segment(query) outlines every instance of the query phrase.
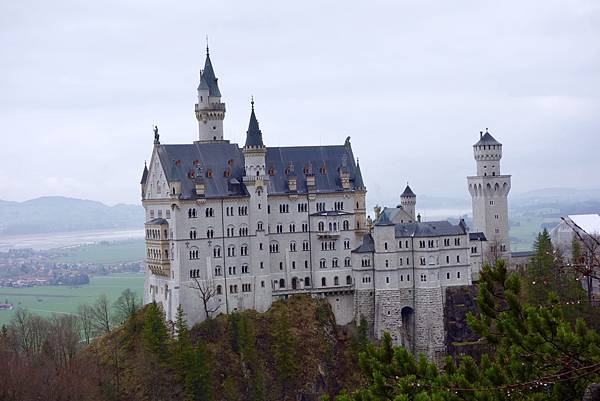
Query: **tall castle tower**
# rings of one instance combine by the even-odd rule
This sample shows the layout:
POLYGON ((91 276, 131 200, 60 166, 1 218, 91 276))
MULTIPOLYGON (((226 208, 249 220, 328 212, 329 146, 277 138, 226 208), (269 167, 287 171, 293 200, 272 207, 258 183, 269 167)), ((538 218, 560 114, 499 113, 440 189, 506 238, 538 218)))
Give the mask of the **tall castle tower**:
POLYGON ((225 104, 221 102, 221 94, 218 85, 218 80, 215 75, 210 58, 208 46, 207 47, 206 58, 204 68, 200 74, 200 83, 198 87, 198 103, 195 104, 195 112, 199 125, 199 141, 204 142, 219 141, 223 140, 223 122, 225 115, 225 104))
POLYGON ((500 162, 502 155, 502 144, 495 140, 486 128, 486 133, 480 132, 480 140, 473 145, 474 155, 477 167, 477 175, 467 177, 469 190, 472 197, 473 224, 472 231, 483 232, 487 239, 487 248, 485 252, 485 258, 490 261, 500 258, 508 260, 510 256, 510 245, 508 221, 508 196, 511 186, 511 175, 501 175, 500 162))

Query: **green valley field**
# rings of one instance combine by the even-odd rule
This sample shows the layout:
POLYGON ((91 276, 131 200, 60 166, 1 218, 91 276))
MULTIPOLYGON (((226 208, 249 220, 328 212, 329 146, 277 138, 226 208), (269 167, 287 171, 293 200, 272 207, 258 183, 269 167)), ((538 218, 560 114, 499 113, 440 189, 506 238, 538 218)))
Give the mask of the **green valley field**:
POLYGON ((90 276, 90 284, 75 287, 65 286, 44 286, 28 288, 0 288, 0 303, 5 301, 14 304, 15 308, 11 311, 0 311, 0 325, 8 322, 12 317, 17 307, 27 308, 29 311, 49 317, 52 313, 76 313, 79 304, 88 303, 93 303, 99 295, 106 294, 111 301, 115 301, 124 289, 130 288, 141 297, 143 293, 144 274, 123 273, 104 276, 90 276))

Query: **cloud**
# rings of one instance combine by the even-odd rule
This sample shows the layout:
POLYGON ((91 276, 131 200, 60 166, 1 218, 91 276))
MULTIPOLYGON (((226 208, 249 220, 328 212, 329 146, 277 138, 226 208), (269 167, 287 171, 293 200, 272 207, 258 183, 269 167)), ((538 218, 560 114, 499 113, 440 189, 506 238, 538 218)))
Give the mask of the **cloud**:
POLYGON ((80 2, 75 0, 25 1, 0 3, 0 120, 2 124, 0 154, 0 198, 20 200, 53 192, 110 202, 139 202, 139 174, 152 149, 152 124, 159 123, 162 142, 189 143, 198 137, 193 109, 199 69, 204 61, 205 33, 210 36, 212 58, 228 110, 225 123, 226 137, 242 143, 249 115, 248 99, 253 93, 266 144, 281 146, 342 142, 350 134, 355 154, 360 157, 371 203, 397 199, 407 179, 420 194, 466 196, 466 176, 475 170, 471 145, 486 126, 505 146, 503 170, 514 175, 513 192, 557 186, 582 187, 590 185, 587 172, 600 169, 600 162, 593 152, 598 146, 600 103, 600 4, 594 0, 561 1, 399 2, 382 1, 337 3, 310 1, 298 3, 265 1, 205 2, 126 1, 80 2))

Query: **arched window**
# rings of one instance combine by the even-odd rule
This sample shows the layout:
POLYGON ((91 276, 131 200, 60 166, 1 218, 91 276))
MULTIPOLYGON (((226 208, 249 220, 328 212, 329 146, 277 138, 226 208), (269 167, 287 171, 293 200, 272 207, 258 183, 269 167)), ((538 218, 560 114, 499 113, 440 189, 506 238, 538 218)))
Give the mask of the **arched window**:
POLYGON ((219 246, 215 246, 213 249, 213 257, 217 258, 221 257, 221 247, 219 246))
POLYGON ((196 239, 197 237, 197 232, 195 228, 192 228, 189 233, 190 239, 196 239))
POLYGON ((217 285, 216 291, 217 295, 221 295, 222 293, 222 287, 221 285, 217 285))
POLYGON ((324 231, 325 229, 325 227, 324 222, 320 221, 318 224, 318 230, 320 231, 324 231))
POLYGON ((346 278, 346 283, 347 285, 351 285, 352 283, 352 277, 349 275, 347 275, 346 278))
POLYGON ((209 239, 214 237, 214 229, 212 228, 208 228, 207 231, 207 238, 209 238, 209 239))
POLYGON ((348 220, 344 220, 343 223, 343 230, 349 230, 349 222, 348 220))
POLYGON ((283 278, 279 280, 279 288, 285 288, 285 281, 283 278))
POLYGON ((310 281, 309 277, 305 277, 304 281, 304 285, 305 287, 309 287, 310 285, 310 281))
POLYGON ((321 285, 324 286, 328 285, 326 283, 326 277, 322 277, 321 281, 321 285))
POLYGON ((334 279, 334 285, 337 286, 339 285, 339 280, 338 276, 335 276, 334 279))

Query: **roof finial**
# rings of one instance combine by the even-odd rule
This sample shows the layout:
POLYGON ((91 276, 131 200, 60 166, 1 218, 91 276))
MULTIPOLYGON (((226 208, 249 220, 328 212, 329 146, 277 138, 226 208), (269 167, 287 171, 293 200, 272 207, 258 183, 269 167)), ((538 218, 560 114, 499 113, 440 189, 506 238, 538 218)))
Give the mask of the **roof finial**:
POLYGON ((483 135, 483 131, 480 131, 480 139, 482 139, 483 135))
POLYGON ((254 110, 254 102, 253 95, 251 95, 251 106, 253 112, 254 110))
POLYGON ((206 55, 209 56, 209 49, 208 34, 206 34, 206 55))
POLYGON ((487 126, 486 129, 486 134, 489 133, 488 130, 487 126))

